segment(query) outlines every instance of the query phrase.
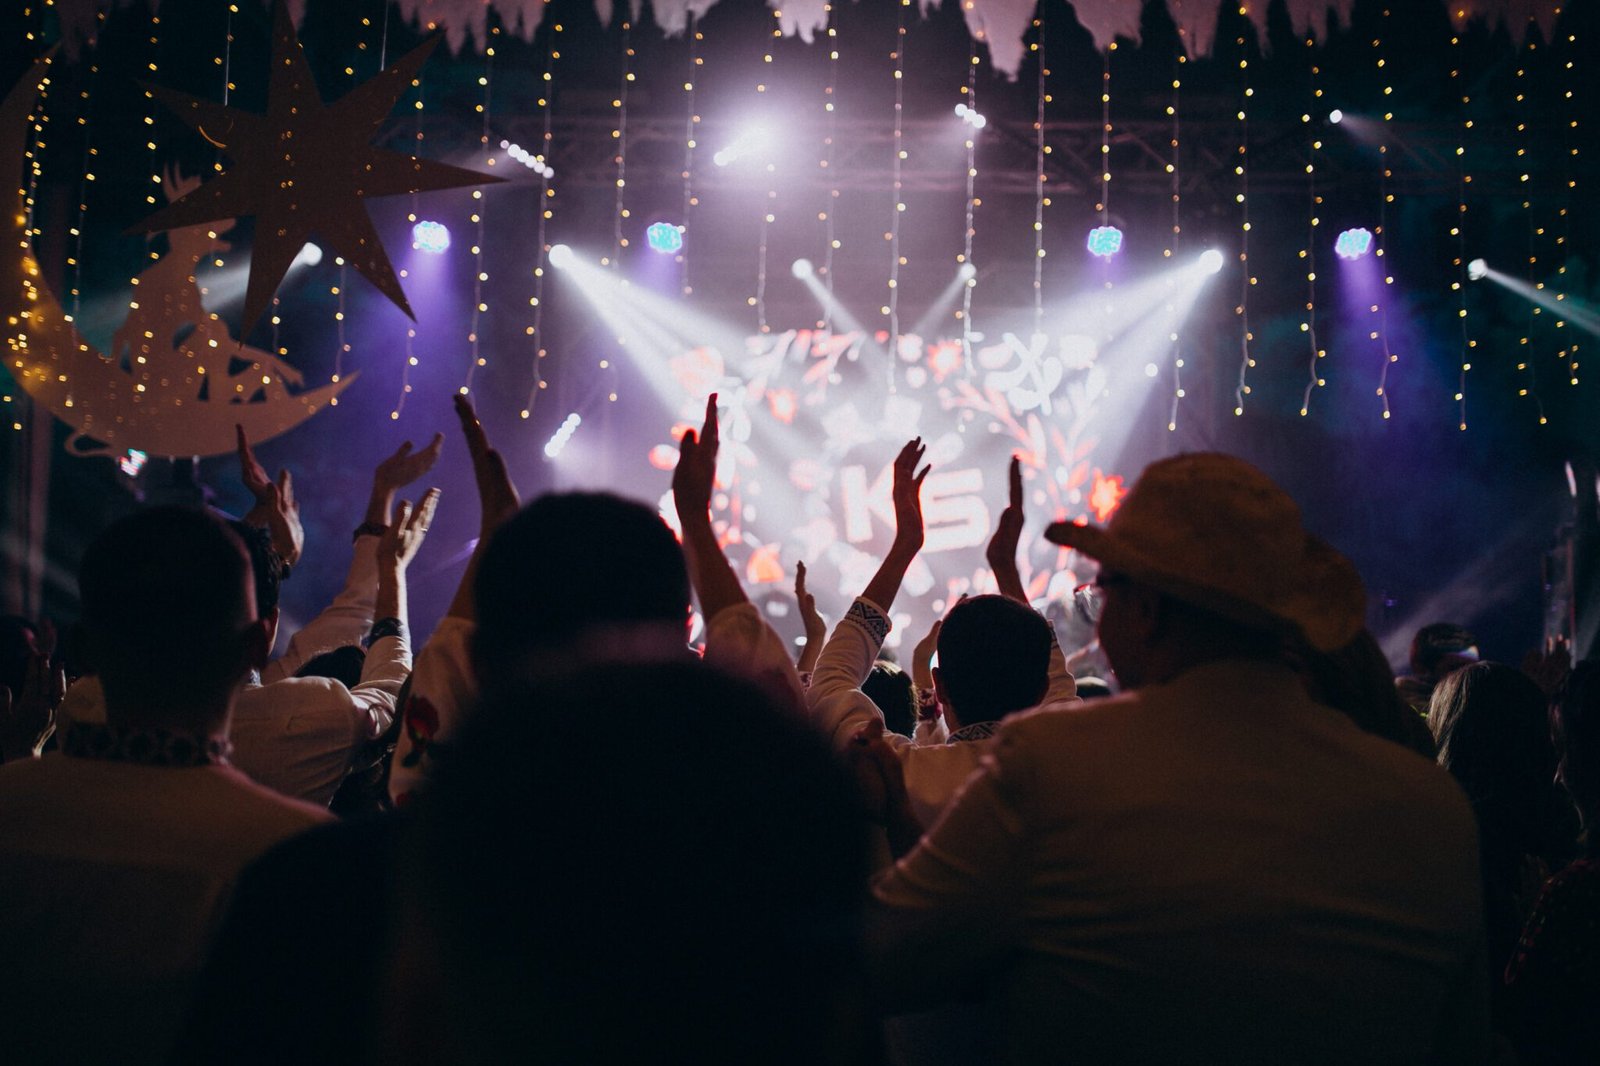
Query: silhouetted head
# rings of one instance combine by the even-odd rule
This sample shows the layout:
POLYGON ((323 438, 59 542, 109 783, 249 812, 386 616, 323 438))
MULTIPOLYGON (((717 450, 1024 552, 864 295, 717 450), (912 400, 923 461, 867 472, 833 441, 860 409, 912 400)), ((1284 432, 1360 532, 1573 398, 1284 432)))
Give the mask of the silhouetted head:
POLYGON ((365 661, 366 653, 360 646, 349 645, 332 649, 314 656, 303 664, 294 676, 299 678, 318 677, 336 680, 351 689, 360 682, 365 661))
POLYGON ((884 659, 878 659, 860 688, 871 699, 883 715, 886 727, 892 732, 909 737, 915 731, 918 706, 914 683, 910 675, 894 662, 884 659))
POLYGON ((416 804, 418 843, 403 927, 417 954, 399 960, 399 1016, 430 1028, 427 1036, 446 1061, 812 1063, 840 1061, 841 1020, 861 1009, 857 933, 868 867, 863 815, 852 784, 805 722, 777 707, 758 689, 693 659, 670 663, 601 666, 490 698, 463 728, 457 748, 439 762, 434 787, 416 804))
POLYGON ((1463 627, 1452 623, 1439 622, 1427 625, 1418 630, 1412 641, 1409 654, 1409 665, 1414 676, 1425 681, 1437 681, 1448 674, 1479 659, 1475 636, 1463 627))
POLYGON ((482 558, 474 589, 478 627, 473 648, 480 681, 490 688, 532 660, 561 656, 562 652, 608 631, 625 632, 641 646, 656 640, 686 644, 690 588, 683 555, 675 536, 653 509, 608 493, 547 494, 533 501, 495 533, 482 558))
POLYGON ((0 615, 0 685, 9 689, 14 696, 20 692, 26 675, 29 662, 37 650, 35 627, 28 619, 16 615, 0 615))
POLYGON ((938 666, 933 670, 936 687, 947 715, 954 715, 953 727, 998 720, 1014 712, 1036 706, 1046 695, 1053 636, 1049 623, 1034 610, 999 595, 981 595, 957 603, 945 617, 937 640, 938 666))
POLYGON ((279 608, 284 561, 273 546, 269 531, 235 519, 228 519, 227 524, 243 544, 250 562, 257 616, 269 624, 269 644, 275 641, 279 619, 279 608))
POLYGON ((239 538, 221 521, 197 510, 162 506, 123 518, 102 532, 84 553, 79 578, 83 616, 92 658, 105 691, 107 719, 110 723, 201 731, 215 729, 225 722, 234 691, 248 670, 265 663, 265 625, 257 621, 249 561, 239 538))
POLYGON ((1573 800, 1581 816, 1591 852, 1600 842, 1596 827, 1600 820, 1600 659, 1589 658, 1572 669, 1560 699, 1551 706, 1552 737, 1557 751, 1559 779, 1573 800))
POLYGON ((1482 661, 1446 675, 1433 690, 1428 718, 1438 746, 1438 762, 1459 781, 1478 815, 1485 850, 1538 853, 1545 822, 1551 812, 1549 801, 1556 762, 1544 694, 1528 676, 1504 664, 1482 661))

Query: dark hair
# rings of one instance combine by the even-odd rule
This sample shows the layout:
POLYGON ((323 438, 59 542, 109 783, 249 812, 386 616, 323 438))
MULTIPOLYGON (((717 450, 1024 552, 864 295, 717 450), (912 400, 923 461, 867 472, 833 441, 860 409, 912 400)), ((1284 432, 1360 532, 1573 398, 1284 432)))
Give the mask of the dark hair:
POLYGON ((672 532, 653 509, 609 493, 548 494, 533 501, 495 533, 484 553, 475 584, 477 622, 474 655, 485 669, 479 677, 489 683, 502 666, 530 652, 553 651, 573 643, 592 630, 614 625, 665 623, 683 627, 689 610, 689 585, 683 554, 672 532))
POLYGON ((1052 629, 1044 618, 1030 608, 998 595, 980 595, 957 603, 945 617, 938 640, 939 675, 946 695, 962 725, 1001 719, 1008 714, 1035 706, 1047 692, 1050 654, 1054 645, 1052 629))
POLYGON ((1582 820, 1588 851, 1593 852, 1600 843, 1596 822, 1600 820, 1600 659, 1589 658, 1575 666, 1567 679, 1560 697, 1551 707, 1552 738, 1557 751, 1561 781, 1574 803, 1582 820))
POLYGON ((1462 626, 1451 623, 1441 622, 1427 625, 1418 630, 1412 641, 1409 654, 1410 666, 1413 674, 1424 677, 1432 677, 1437 669, 1448 656, 1460 654, 1477 645, 1476 637, 1462 626))
POLYGON ((110 525, 85 550, 79 576, 83 618, 91 647, 91 656, 105 688, 108 718, 115 720, 123 704, 170 713, 189 727, 201 724, 188 718, 189 711, 212 712, 212 701, 239 681, 245 669, 243 634, 252 617, 247 555, 237 536, 220 520, 194 509, 168 506, 135 513, 110 525))
POLYGON ((293 675, 300 678, 315 677, 327 678, 339 681, 348 688, 352 688, 360 682, 367 653, 357 645, 347 645, 323 652, 307 660, 293 675))
POLYGON ((894 662, 879 658, 860 687, 883 714, 886 727, 892 732, 910 737, 915 731, 918 706, 915 686, 910 675, 894 662))
POLYGON ((0 687, 9 688, 14 697, 19 693, 25 680, 29 661, 34 651, 36 628, 28 619, 15 615, 0 615, 0 687))
POLYGON ((1365 627, 1349 645, 1332 652, 1320 652, 1308 647, 1300 648, 1306 682, 1314 699, 1344 713, 1362 730, 1405 746, 1430 759, 1436 758, 1435 742, 1426 721, 1401 696, 1396 687, 1393 672, 1375 637, 1365 627))
POLYGON ((282 558, 273 546, 269 531, 230 518, 227 523, 242 543, 250 560, 258 618, 265 617, 279 606, 283 566, 282 558))
POLYGON ((1106 680, 1093 676, 1083 676, 1075 679, 1075 690, 1080 699, 1087 700, 1109 698, 1112 694, 1111 687, 1106 680))
POLYGON ((862 814, 852 785, 817 735, 751 685, 691 661, 599 667, 488 698, 439 764, 434 787, 418 802, 417 894, 411 902, 422 942, 437 946, 437 969, 453 1009, 441 1010, 437 1039, 449 1061, 686 1062, 810 1063, 840 1061, 830 1005, 858 979, 858 924, 868 866, 862 814), (530 774, 527 759, 541 750, 555 755, 530 774))
POLYGON ((1551 789, 1556 760, 1550 736, 1545 695, 1531 679, 1511 666, 1483 661, 1450 673, 1436 685, 1430 703, 1429 722, 1438 746, 1438 762, 1458 780, 1478 815, 1485 852, 1502 849, 1520 854, 1540 852, 1542 820, 1550 812, 1546 801, 1551 789))

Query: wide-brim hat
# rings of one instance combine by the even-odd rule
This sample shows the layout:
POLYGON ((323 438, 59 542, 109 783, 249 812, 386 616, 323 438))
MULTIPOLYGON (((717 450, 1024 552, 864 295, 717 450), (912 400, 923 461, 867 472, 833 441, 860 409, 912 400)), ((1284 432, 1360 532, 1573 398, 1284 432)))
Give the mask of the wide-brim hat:
POLYGON ((1304 529, 1299 508, 1288 494, 1257 468, 1238 458, 1216 453, 1195 453, 1158 461, 1146 468, 1105 527, 1063 522, 1048 526, 1044 537, 1099 561, 1103 569, 1124 574, 1179 600, 1253 627, 1300 635, 1318 650, 1331 651, 1347 645, 1365 625, 1366 594, 1359 574, 1349 560, 1304 529))

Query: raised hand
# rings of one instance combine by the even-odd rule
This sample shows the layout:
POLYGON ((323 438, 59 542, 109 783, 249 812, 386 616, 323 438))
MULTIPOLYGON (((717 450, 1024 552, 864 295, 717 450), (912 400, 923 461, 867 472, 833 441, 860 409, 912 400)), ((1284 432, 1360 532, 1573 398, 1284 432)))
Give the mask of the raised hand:
POLYGON ((926 447, 918 436, 904 446, 894 461, 892 498, 896 520, 895 547, 915 551, 921 548, 924 538, 924 525, 920 496, 921 486, 932 467, 923 467, 919 473, 917 467, 926 451, 926 447))
POLYGON ((943 618, 935 620, 928 632, 914 647, 912 657, 912 683, 919 689, 931 689, 933 685, 931 670, 932 659, 937 649, 937 642, 942 626, 943 618))
POLYGON ((686 431, 680 443, 680 458, 671 481, 675 506, 681 522, 691 517, 708 518, 712 493, 715 483, 716 463, 720 443, 718 419, 716 406, 717 394, 712 392, 707 401, 705 419, 702 429, 698 435, 692 430, 686 431))
POLYGON ((814 669, 821 653, 826 636, 826 622, 816 609, 815 598, 806 588, 806 566, 801 560, 797 565, 795 585, 795 593, 805 633, 805 642, 796 668, 803 674, 814 669))
POLYGON ((7 760, 32 757, 54 729, 54 713, 64 694, 66 686, 64 672, 59 668, 52 669, 49 656, 43 653, 33 653, 29 658, 21 689, 14 698, 6 686, 0 685, 0 758, 7 760))
POLYGON ((304 543, 304 531, 294 493, 291 475, 287 469, 280 470, 277 482, 272 481, 256 457, 241 424, 235 426, 242 481, 257 502, 243 517, 244 523, 269 530, 273 548, 289 567, 299 563, 304 543))
POLYGON ((1028 601, 1017 564, 1017 553, 1024 521, 1022 478, 1019 458, 1013 455, 1008 471, 1009 493, 1008 505, 1001 513, 986 551, 986 560, 995 577, 1001 594, 1026 605, 1028 601))
POLYGON ((397 506, 395 518, 380 539, 378 549, 379 565, 403 572, 416 555, 422 544, 433 518, 440 494, 439 488, 429 488, 413 511, 411 502, 402 500, 397 506))
POLYGON ((904 765, 886 739, 884 723, 880 717, 873 716, 853 735, 847 754, 847 761, 854 774, 864 804, 870 817, 885 826, 891 850, 897 858, 911 851, 923 832, 911 808, 906 786, 904 765))
POLYGON ((420 451, 413 451, 412 441, 405 441, 394 454, 381 461, 375 469, 373 481, 374 491, 393 492, 418 479, 430 471, 439 457, 444 440, 444 433, 436 433, 429 445, 420 451))
POLYGON ((819 641, 826 636, 826 622, 816 608, 815 597, 806 589, 806 567, 802 560, 797 565, 795 593, 803 623, 808 646, 814 641, 819 641))
POLYGON ((481 508, 480 541, 486 540, 491 533, 516 513, 520 507, 519 496, 500 453, 492 448, 471 403, 464 395, 456 394, 454 402, 473 464, 481 508))

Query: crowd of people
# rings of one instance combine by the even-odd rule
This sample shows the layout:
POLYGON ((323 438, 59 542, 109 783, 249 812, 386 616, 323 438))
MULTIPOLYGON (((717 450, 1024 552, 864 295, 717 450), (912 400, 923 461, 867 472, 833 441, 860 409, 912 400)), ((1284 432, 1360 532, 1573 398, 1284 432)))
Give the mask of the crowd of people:
POLYGON ((1017 561, 1026 516, 1020 463, 985 557, 996 591, 956 601, 899 665, 884 656, 894 602, 924 540, 922 442, 910 441, 893 461, 894 543, 830 634, 798 563, 795 591, 806 635, 798 660, 746 594, 712 519, 719 441, 714 394, 701 429, 685 433, 672 483, 676 530, 651 507, 607 493, 549 493, 525 505, 466 398, 455 400, 477 483, 481 531, 447 615, 422 642, 409 631, 406 576, 439 505, 438 489, 395 502, 434 467, 444 438, 379 463, 343 590, 276 657, 279 585, 305 549, 290 475, 271 480, 240 433, 241 466, 257 505, 240 521, 180 507, 152 507, 110 525, 85 549, 78 575, 83 618, 58 638, 18 618, 0 621, 0 1054, 5 1063, 1248 1063, 1571 1063, 1600 1061, 1600 666, 1552 650, 1516 668, 1482 659, 1473 634, 1451 624, 1424 628, 1398 683, 1365 624, 1366 594, 1353 565, 1309 531, 1290 496, 1250 464, 1214 453, 1152 463, 1106 525, 1051 523, 1043 537, 1099 567, 1065 609, 1093 628, 1093 649, 1062 648, 1050 609, 1030 603, 1017 561), (688 644, 693 604, 704 622, 702 647, 688 644))

